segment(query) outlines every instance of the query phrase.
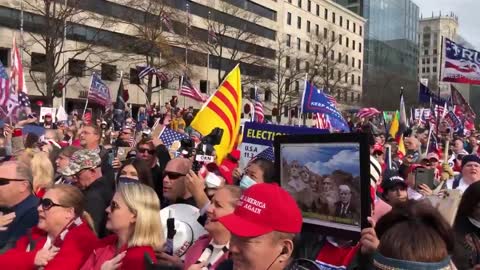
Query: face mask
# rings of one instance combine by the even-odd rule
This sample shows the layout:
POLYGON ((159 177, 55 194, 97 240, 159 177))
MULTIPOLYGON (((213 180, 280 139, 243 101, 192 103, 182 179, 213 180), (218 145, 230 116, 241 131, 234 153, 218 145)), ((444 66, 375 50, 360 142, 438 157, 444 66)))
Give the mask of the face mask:
POLYGON ((139 180, 136 179, 123 176, 119 177, 119 178, 118 182, 124 184, 130 184, 139 183, 139 180))
POLYGON ((255 184, 257 183, 247 175, 244 175, 241 180, 240 183, 240 188, 245 189, 249 188, 250 187, 255 184))

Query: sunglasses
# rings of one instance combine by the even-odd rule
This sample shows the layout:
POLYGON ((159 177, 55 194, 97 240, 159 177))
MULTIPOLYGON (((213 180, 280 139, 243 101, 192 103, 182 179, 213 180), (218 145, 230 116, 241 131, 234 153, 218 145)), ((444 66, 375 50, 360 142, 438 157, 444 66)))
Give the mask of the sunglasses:
POLYGON ((39 205, 41 205, 43 210, 45 211, 51 209, 51 208, 56 206, 58 207, 62 207, 67 208, 67 206, 65 206, 58 204, 54 203, 51 199, 45 198, 44 198, 39 201, 39 205))
POLYGON ((114 212, 115 210, 120 208, 118 204, 118 203, 113 200, 112 200, 110 204, 110 208, 111 212, 114 212))
POLYGON ((129 132, 126 132, 122 131, 121 133, 125 135, 129 135, 133 133, 129 132))
POLYGON ((164 172, 163 177, 164 177, 168 176, 169 179, 174 180, 184 176, 186 176, 186 174, 184 174, 176 172, 164 172))
POLYGON ((153 155, 155 152, 155 150, 145 149, 146 148, 141 148, 137 150, 141 153, 145 153, 147 152, 151 155, 153 155))
POLYGON ((11 182, 15 182, 26 181, 28 180, 16 179, 12 179, 0 178, 0 186, 4 185, 8 185, 11 182))

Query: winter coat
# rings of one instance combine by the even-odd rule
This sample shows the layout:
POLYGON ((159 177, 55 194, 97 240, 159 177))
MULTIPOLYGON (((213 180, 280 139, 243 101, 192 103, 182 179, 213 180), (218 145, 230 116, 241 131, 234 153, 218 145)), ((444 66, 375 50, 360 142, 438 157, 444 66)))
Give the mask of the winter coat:
MULTIPOLYGON (((191 265, 195 264, 202 254, 204 250, 209 244, 212 238, 208 235, 203 235, 189 248, 185 256, 184 265, 184 270, 187 270, 191 265)), ((229 255, 229 252, 225 252, 216 262, 216 263, 211 266, 210 270, 215 270, 218 266, 219 264, 228 259, 229 255)))

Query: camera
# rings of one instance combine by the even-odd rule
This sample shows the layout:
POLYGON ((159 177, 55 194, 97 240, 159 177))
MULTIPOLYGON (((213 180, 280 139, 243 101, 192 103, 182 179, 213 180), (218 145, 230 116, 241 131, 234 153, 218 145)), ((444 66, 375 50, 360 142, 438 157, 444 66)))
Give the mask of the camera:
POLYGON ((197 173, 201 168, 205 164, 210 163, 215 161, 214 152, 214 146, 220 144, 223 134, 223 129, 219 128, 216 128, 211 131, 211 133, 202 138, 201 142, 195 147, 194 141, 190 138, 185 138, 180 141, 181 146, 178 150, 179 155, 183 156, 185 158, 189 158, 194 157, 192 168, 193 171, 197 173))

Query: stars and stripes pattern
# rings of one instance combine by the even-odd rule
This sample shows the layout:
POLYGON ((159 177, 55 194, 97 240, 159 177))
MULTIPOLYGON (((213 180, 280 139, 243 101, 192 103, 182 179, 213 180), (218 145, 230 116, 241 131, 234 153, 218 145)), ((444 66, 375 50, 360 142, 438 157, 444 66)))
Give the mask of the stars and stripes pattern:
POLYGON ((322 113, 317 113, 314 115, 315 119, 315 127, 321 129, 328 129, 328 131, 331 127, 331 124, 328 115, 326 115, 322 113))
POLYGON ((159 137, 163 142, 164 145, 168 148, 170 148, 172 144, 176 141, 179 141, 185 138, 188 138, 188 136, 184 134, 180 133, 168 128, 164 128, 164 129, 160 135, 159 137))
POLYGON ((448 111, 447 110, 447 104, 444 105, 446 106, 443 106, 435 105, 435 116, 441 120, 442 119, 443 119, 448 111))
POLYGON ((367 118, 372 117, 380 113, 376 108, 372 107, 368 108, 363 108, 358 111, 356 115, 359 118, 367 118))
POLYGON ((27 94, 23 92, 19 92, 18 94, 11 94, 6 104, 8 115, 13 121, 16 121, 21 110, 25 110, 27 114, 29 114, 31 109, 30 108, 31 104, 29 98, 27 94))
POLYGON ((136 69, 140 71, 139 72, 138 76, 140 80, 149 75, 154 75, 161 81, 167 81, 168 79, 168 75, 160 70, 154 67, 148 66, 141 66, 136 69))
POLYGON ((274 161, 275 159, 274 155, 274 151, 273 147, 268 147, 268 148, 261 152, 257 155, 256 154, 255 158, 262 158, 267 160, 274 161))
POLYGON ((328 100, 335 106, 337 105, 337 102, 335 97, 331 95, 324 93, 328 100))
POLYGON ((16 39, 14 35, 13 40, 11 55, 10 83, 11 87, 16 93, 23 92, 28 93, 25 82, 24 74, 23 70, 23 66, 20 53, 18 48, 16 45, 16 39))
POLYGON ((110 91, 107 85, 102 81, 100 76, 95 73, 92 74, 92 79, 90 87, 88 93, 88 100, 99 104, 107 108, 110 108, 112 104, 110 93, 110 91))
POLYGON ((193 85, 188 76, 183 76, 181 82, 182 80, 182 84, 179 90, 179 95, 185 96, 193 99, 200 102, 204 102, 206 101, 206 97, 195 87, 193 85))
POLYGON ((1 107, 6 106, 7 103, 9 99, 10 93, 10 81, 8 77, 7 73, 1 61, 0 62, 0 105, 1 107))
POLYGON ((264 121, 264 116, 263 103, 261 102, 259 97, 257 93, 255 96, 255 104, 254 108, 255 120, 256 122, 263 123, 264 121))

